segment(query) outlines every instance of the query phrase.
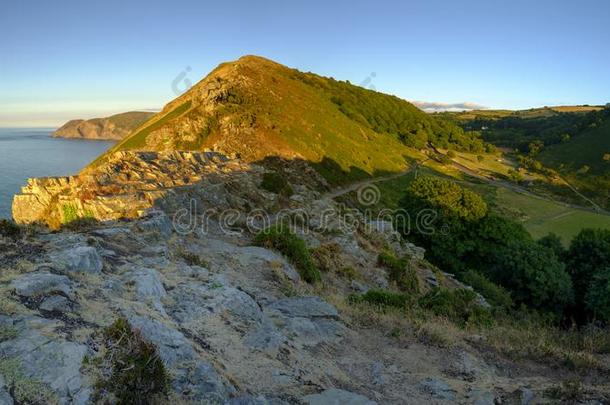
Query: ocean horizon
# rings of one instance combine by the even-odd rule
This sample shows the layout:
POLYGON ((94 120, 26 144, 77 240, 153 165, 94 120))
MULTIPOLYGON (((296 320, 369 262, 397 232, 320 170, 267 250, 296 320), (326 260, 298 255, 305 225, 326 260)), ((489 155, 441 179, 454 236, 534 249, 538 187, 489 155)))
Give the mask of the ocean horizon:
POLYGON ((76 139, 53 138, 51 135, 56 128, 46 127, 2 127, 0 131, 0 218, 12 218, 11 209, 13 196, 25 185, 28 178, 35 177, 64 176, 76 174, 90 162, 114 145, 115 141, 86 140, 76 139))

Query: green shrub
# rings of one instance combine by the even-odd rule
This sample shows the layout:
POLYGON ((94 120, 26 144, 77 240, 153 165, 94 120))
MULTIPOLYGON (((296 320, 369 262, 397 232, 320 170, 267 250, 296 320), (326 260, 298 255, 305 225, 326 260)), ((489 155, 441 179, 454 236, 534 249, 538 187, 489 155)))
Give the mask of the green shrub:
POLYGON ((455 151, 451 150, 449 150, 448 152, 447 150, 446 156, 452 159, 457 157, 457 155, 455 151))
POLYGON ((482 326, 489 326, 492 322, 492 318, 490 312, 482 306, 478 304, 476 295, 473 291, 465 289, 448 290, 436 287, 419 300, 419 305, 423 308, 430 311, 436 315, 445 317, 461 326, 472 324, 482 326))
POLYGON ((143 338, 138 330, 134 330, 126 319, 120 318, 104 330, 104 337, 107 351, 104 359, 110 368, 110 373, 105 380, 99 381, 97 385, 98 389, 112 392, 116 397, 119 404, 149 404, 154 396, 167 394, 169 386, 169 376, 155 346, 143 338))
POLYGON ((99 221, 91 216, 87 216, 83 217, 79 217, 64 224, 60 228, 73 231, 83 231, 88 230, 94 228, 99 225, 99 221))
POLYGON ((480 273, 473 270, 469 270, 460 276, 461 281, 471 286, 484 297, 493 306, 505 309, 509 309, 513 307, 514 303, 509 292, 500 286, 492 282, 486 277, 480 273))
POLYGON ((440 153, 437 157, 439 162, 444 165, 448 165, 452 164, 452 160, 449 156, 441 154, 440 153))
POLYGON ((92 212, 87 210, 85 211, 84 215, 80 215, 76 206, 71 204, 63 204, 62 207, 62 227, 71 226, 76 230, 83 228, 87 228, 97 223, 92 212))
POLYGON ((22 232, 20 227, 13 222, 9 220, 4 219, 0 219, 0 235, 7 237, 14 238, 15 238, 20 236, 22 232))
POLYGON ((261 188, 270 192, 287 197, 291 196, 294 192, 291 186, 281 174, 276 172, 265 172, 261 184, 261 188))
POLYGON ((65 224, 72 222, 78 219, 79 217, 77 210, 77 209, 74 205, 68 204, 66 204, 62 206, 62 223, 65 224))
POLYGON ((409 295, 383 290, 371 290, 361 295, 354 295, 349 298, 352 303, 358 303, 363 302, 372 305, 387 307, 404 308, 409 300, 409 295))
POLYGON ((288 226, 280 223, 263 230, 256 235, 254 243, 259 246, 276 249, 289 259, 297 269, 303 279, 310 283, 321 281, 321 276, 311 257, 310 253, 304 241, 291 232, 288 226))
POLYGON ((408 258, 397 258, 394 254, 387 252, 381 252, 378 257, 378 263, 389 270, 389 276, 390 280, 396 283, 400 290, 407 293, 416 294, 420 292, 419 280, 415 269, 411 268, 410 263, 408 258))
POLYGON ((340 276, 347 278, 348 280, 352 280, 356 278, 358 274, 357 273, 355 269, 351 266, 346 266, 339 268, 337 272, 340 276))

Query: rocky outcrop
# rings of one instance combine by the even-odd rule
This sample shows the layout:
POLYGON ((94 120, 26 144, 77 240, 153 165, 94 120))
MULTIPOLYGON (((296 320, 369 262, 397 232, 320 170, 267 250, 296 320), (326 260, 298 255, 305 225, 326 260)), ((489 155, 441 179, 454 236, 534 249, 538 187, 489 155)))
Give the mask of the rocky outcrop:
POLYGON ((99 140, 121 140, 152 116, 155 113, 143 112, 128 112, 104 118, 97 118, 86 120, 79 119, 69 121, 53 133, 53 137, 99 140))
POLYGON ((75 176, 67 177, 29 179, 26 186, 22 187, 21 193, 14 196, 12 211, 14 220, 18 223, 44 222, 53 227, 82 217, 94 218, 101 221, 140 217, 151 208, 158 207, 170 212, 189 206, 189 200, 194 199, 203 204, 197 208, 239 208, 251 199, 258 205, 265 197, 259 188, 260 176, 265 170, 260 166, 250 165, 214 152, 118 152, 103 165, 75 176), (244 195, 242 200, 234 194, 244 195))

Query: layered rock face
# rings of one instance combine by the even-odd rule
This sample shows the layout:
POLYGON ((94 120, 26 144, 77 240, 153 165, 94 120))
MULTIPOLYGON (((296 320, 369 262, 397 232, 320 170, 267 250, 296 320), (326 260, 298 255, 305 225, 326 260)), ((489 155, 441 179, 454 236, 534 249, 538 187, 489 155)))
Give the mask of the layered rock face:
POLYGON ((53 137, 100 140, 120 140, 127 136, 129 133, 138 127, 154 114, 147 112, 129 112, 111 116, 106 118, 96 118, 88 120, 77 119, 69 121, 53 133, 53 137))
POLYGON ((237 190, 248 199, 258 201, 266 197, 260 193, 258 184, 264 169, 260 166, 248 164, 214 152, 117 152, 103 165, 75 176, 65 177, 29 179, 27 184, 14 198, 12 210, 14 220, 18 223, 42 222, 54 227, 78 218, 89 217, 102 221, 124 218, 136 218, 152 207, 161 207, 169 211, 188 206, 189 199, 193 197, 200 201, 206 201, 208 206, 219 207, 214 201, 223 198, 235 199, 233 191, 237 190))

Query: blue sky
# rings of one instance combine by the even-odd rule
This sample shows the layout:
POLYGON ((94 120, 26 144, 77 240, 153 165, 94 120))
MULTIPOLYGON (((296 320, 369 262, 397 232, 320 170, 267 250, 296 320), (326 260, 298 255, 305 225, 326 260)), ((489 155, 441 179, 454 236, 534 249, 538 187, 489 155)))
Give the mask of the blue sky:
POLYGON ((159 108, 175 97, 171 82, 183 72, 194 83, 221 62, 235 59, 245 54, 258 54, 299 69, 360 83, 368 78, 377 90, 398 95, 406 100, 451 103, 468 102, 495 108, 526 108, 536 106, 564 104, 598 104, 610 102, 610 2, 604 0, 564 1, 325 1, 119 1, 41 1, 22 0, 2 3, 0 14, 0 126, 56 126, 71 118, 101 116, 129 110, 159 108))

